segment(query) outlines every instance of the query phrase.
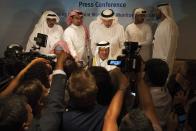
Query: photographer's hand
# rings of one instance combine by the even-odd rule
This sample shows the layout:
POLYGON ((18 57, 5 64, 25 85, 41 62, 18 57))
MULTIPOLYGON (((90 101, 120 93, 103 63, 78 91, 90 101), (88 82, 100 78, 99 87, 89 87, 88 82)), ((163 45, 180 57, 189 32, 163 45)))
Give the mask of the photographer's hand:
POLYGON ((32 60, 24 69, 26 68, 27 69, 31 68, 32 66, 37 64, 38 63, 45 63, 46 65, 50 65, 50 61, 43 58, 38 58, 40 57, 37 58, 32 60))
POLYGON ((120 78, 119 76, 120 80, 120 83, 119 90, 127 91, 125 90, 127 89, 129 85, 129 81, 127 77, 119 70, 119 74, 120 78))
POLYGON ((120 76, 119 75, 120 81, 120 85, 118 90, 113 98, 111 102, 104 118, 104 120, 103 131, 118 131, 118 127, 117 120, 120 114, 122 106, 125 93, 126 90, 129 84, 129 82, 125 75, 119 70, 117 68, 116 71, 118 71, 120 76))
POLYGON ((59 56, 58 54, 57 61, 55 69, 58 70, 63 70, 64 64, 67 59, 69 56, 69 54, 64 52, 62 52, 59 56))
POLYGON ((140 72, 138 74, 138 87, 139 99, 140 105, 142 108, 145 114, 150 120, 152 123, 154 130, 158 131, 162 131, 158 117, 156 114, 155 108, 153 102, 152 97, 150 92, 150 88, 144 80, 144 64, 143 62, 141 63, 140 72))

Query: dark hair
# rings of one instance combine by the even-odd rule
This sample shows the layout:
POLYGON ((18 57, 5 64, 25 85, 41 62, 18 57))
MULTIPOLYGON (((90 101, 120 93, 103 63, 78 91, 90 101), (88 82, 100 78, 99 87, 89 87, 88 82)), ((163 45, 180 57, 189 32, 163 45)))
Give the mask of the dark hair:
POLYGON ((78 69, 78 70, 72 73, 69 79, 68 84, 68 89, 70 97, 70 99, 78 109, 89 109, 93 106, 95 105, 96 100, 97 88, 95 80, 92 74, 88 71, 86 71, 82 69, 78 69))
POLYGON ((76 62, 75 61, 75 60, 70 54, 64 64, 64 71, 65 71, 68 78, 69 78, 72 73, 73 72, 78 69, 79 69, 79 68, 76 62))
POLYGON ((46 88, 50 88, 49 79, 49 75, 51 72, 51 71, 48 67, 46 63, 41 62, 39 63, 38 63, 32 66, 27 72, 24 77, 21 81, 21 83, 29 80, 36 79, 40 80, 40 81, 46 88))
POLYGON ((38 112, 37 108, 39 108, 39 103, 43 93, 43 86, 39 80, 35 79, 34 80, 30 80, 25 82, 20 85, 16 92, 17 95, 23 95, 27 98, 29 105, 32 107, 33 113, 35 116, 37 112, 38 114, 37 110, 38 112))
POLYGON ((21 130, 24 123, 25 122, 27 121, 28 116, 26 106, 25 98, 20 96, 10 96, 6 98, 1 98, 0 101, 0 129, 6 131, 17 131, 21 130))
POLYGON ((144 112, 139 109, 135 109, 131 110, 122 120, 119 128, 119 131, 153 131, 152 123, 150 121, 145 115, 144 112))
POLYGON ((113 88, 111 78, 109 73, 104 67, 94 66, 88 69, 94 77, 96 82, 96 84, 98 88, 97 98, 97 102, 102 105, 109 105, 115 92, 115 89, 113 88))
POLYGON ((150 59, 152 60, 148 60, 145 65, 145 75, 146 81, 150 83, 153 86, 164 86, 166 82, 168 76, 169 70, 169 68, 166 62, 160 59, 150 59))

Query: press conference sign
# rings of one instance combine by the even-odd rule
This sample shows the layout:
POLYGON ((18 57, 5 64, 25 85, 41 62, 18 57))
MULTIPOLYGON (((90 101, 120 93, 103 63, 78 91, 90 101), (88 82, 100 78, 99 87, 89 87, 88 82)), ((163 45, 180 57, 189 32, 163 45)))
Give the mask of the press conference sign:
POLYGON ((153 6, 155 1, 153 0, 145 0, 147 1, 141 0, 73 0, 65 3, 64 12, 57 12, 57 14, 63 18, 68 16, 68 15, 71 10, 77 9, 81 10, 84 14, 84 21, 87 25, 99 15, 100 15, 101 11, 105 9, 113 9, 115 13, 115 14, 119 19, 119 21, 124 27, 132 21, 132 12, 134 8, 142 7, 146 9, 147 11, 147 18, 148 20, 152 20, 154 16, 153 13, 153 6))
POLYGON ((82 1, 82 0, 78 2, 78 6, 81 8, 85 8, 86 6, 86 8, 91 7, 102 7, 117 8, 115 7, 119 8, 122 7, 126 7, 127 5, 127 3, 125 2, 119 2, 121 1, 117 2, 115 0, 108 2, 107 0, 106 2, 102 1, 90 1, 92 2, 82 1))

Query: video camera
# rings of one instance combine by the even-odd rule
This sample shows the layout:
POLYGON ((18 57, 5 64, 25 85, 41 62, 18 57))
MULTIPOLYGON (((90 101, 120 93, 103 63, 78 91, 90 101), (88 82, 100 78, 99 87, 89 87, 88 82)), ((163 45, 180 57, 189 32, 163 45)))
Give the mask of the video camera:
POLYGON ((115 65, 120 68, 122 72, 126 73, 130 72, 134 72, 136 73, 140 71, 141 61, 139 54, 139 53, 141 46, 138 45, 138 42, 126 42, 124 43, 125 49, 122 50, 122 54, 123 54, 122 56, 118 56, 117 59, 118 60, 108 60, 108 65, 115 65))
POLYGON ((46 47, 48 37, 49 36, 44 34, 38 33, 37 32, 37 37, 34 37, 35 42, 36 40, 36 45, 40 46, 37 48, 38 47, 33 47, 33 50, 40 49, 40 47, 46 47))
POLYGON ((34 59, 38 57, 44 58, 50 61, 50 63, 54 69, 55 62, 53 61, 56 57, 56 55, 50 54, 42 54, 38 52, 32 51, 28 52, 24 52, 22 46, 18 44, 12 44, 10 45, 9 45, 4 53, 4 58, 0 58, 0 64, 1 70, 0 70, 2 74, 1 74, 0 78, 3 78, 5 76, 16 76, 20 71, 21 70, 34 59))
POLYGON ((124 44, 125 48, 122 50, 122 54, 124 54, 119 56, 118 55, 117 60, 108 60, 108 64, 111 65, 115 65, 120 68, 123 73, 127 76, 128 79, 130 84, 129 85, 128 90, 126 96, 127 97, 131 97, 135 103, 131 106, 136 107, 138 102, 137 80, 137 73, 140 72, 141 64, 141 58, 139 54, 139 53, 141 46, 138 45, 138 42, 125 42, 124 44))
POLYGON ((38 52, 24 52, 18 55, 18 59, 21 60, 22 63, 26 65, 32 61, 34 59, 38 57, 43 58, 49 61, 50 61, 50 63, 53 67, 53 63, 55 65, 54 61, 53 61, 56 57, 56 55, 54 54, 42 54, 38 52))

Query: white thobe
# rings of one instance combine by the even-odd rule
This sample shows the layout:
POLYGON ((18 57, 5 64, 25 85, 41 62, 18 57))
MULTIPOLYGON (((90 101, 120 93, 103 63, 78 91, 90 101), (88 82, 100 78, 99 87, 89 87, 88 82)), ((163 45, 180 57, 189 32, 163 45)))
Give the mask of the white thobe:
POLYGON ((108 71, 110 71, 114 69, 115 68, 117 67, 113 65, 108 65, 108 61, 109 59, 102 60, 98 55, 98 54, 94 56, 93 59, 93 66, 99 66, 103 67, 108 71))
POLYGON ((64 32, 63 37, 64 40, 67 44, 72 56, 78 61, 82 60, 83 59, 83 55, 84 55, 86 42, 85 39, 85 31, 83 26, 76 26, 72 24, 73 25, 71 25, 67 28, 66 29, 64 32))
POLYGON ((178 33, 178 28, 174 21, 173 20, 169 18, 165 18, 158 26, 155 33, 154 38, 154 42, 153 40, 154 45, 153 50, 153 58, 158 58, 166 61, 167 62, 169 67, 170 73, 170 75, 173 69, 173 66, 175 58, 176 51, 178 39, 179 31, 178 33))
POLYGON ((91 48, 93 56, 95 56, 96 52, 96 43, 98 43, 102 41, 106 41, 110 43, 110 52, 112 57, 115 57, 121 54, 122 54, 122 49, 124 45, 123 44, 125 40, 124 31, 124 30, 123 26, 118 23, 116 23, 112 24, 112 26, 108 28, 103 24, 99 22, 98 23, 97 20, 92 22, 91 23, 89 27, 90 32, 91 48))
POLYGON ((144 23, 140 24, 137 24, 133 23, 129 25, 128 25, 125 31, 125 36, 127 41, 138 42, 139 46, 140 44, 141 46, 140 54, 144 61, 145 61, 149 60, 152 56, 152 33, 151 29, 149 25, 144 23))
POLYGON ((60 41, 63 34, 63 28, 59 25, 53 25, 55 26, 51 28, 47 27, 44 30, 38 27, 39 26, 35 27, 35 28, 29 38, 26 48, 26 52, 29 52, 32 48, 34 46, 38 47, 38 45, 36 45, 36 40, 35 42, 34 38, 37 37, 37 33, 39 33, 43 34, 48 35, 48 37, 46 47, 41 47, 39 51, 41 53, 45 54, 49 54, 51 50, 52 50, 54 45, 59 41, 60 41))

